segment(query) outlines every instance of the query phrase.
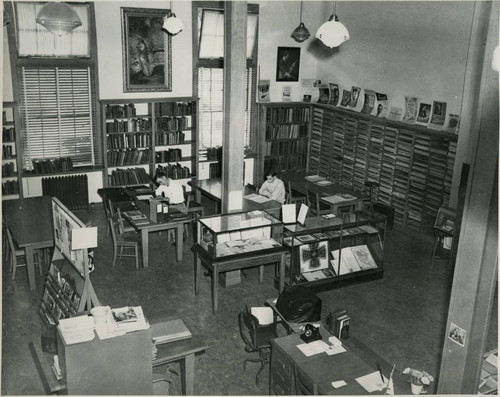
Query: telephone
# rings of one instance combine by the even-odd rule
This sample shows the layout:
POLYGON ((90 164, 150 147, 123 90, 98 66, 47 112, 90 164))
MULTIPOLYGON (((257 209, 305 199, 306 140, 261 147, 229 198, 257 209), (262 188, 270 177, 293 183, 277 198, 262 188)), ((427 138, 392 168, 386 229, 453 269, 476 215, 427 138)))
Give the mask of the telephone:
POLYGON ((304 331, 300 336, 300 337, 304 342, 309 343, 313 341, 320 340, 322 339, 321 335, 318 328, 313 325, 308 323, 304 327, 304 331))

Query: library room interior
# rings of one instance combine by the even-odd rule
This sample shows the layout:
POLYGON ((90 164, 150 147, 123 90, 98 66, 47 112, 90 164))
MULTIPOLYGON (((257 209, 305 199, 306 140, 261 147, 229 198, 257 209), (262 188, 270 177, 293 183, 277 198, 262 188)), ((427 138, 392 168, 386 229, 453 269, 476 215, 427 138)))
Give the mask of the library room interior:
POLYGON ((235 395, 498 394, 498 297, 499 1, 226 1, 84 0, 63 2, 3 1, 2 169, 2 300, 1 395, 235 395))

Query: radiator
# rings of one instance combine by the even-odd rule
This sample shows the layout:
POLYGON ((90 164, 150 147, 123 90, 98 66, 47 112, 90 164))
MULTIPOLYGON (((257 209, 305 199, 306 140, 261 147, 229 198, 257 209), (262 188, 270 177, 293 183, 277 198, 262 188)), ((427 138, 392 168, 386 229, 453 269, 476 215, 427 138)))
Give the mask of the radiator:
POLYGON ((71 210, 82 209, 88 209, 89 205, 88 196, 88 181, 86 174, 74 175, 56 177, 51 177, 41 178, 43 195, 48 195, 52 197, 56 197, 67 207, 71 210))

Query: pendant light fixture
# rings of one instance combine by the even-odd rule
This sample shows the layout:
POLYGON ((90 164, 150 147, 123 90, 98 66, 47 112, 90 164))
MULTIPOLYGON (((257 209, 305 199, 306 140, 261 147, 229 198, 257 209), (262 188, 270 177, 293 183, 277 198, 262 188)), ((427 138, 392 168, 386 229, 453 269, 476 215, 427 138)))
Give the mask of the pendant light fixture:
POLYGON ((36 22, 44 27, 51 32, 58 36, 62 36, 71 32, 76 28, 82 25, 82 23, 78 15, 70 5, 64 3, 54 2, 50 2, 41 7, 36 18, 36 22))
POLYGON ((175 13, 172 12, 172 3, 171 1, 170 8, 170 13, 165 16, 163 24, 163 29, 164 29, 169 33, 172 35, 175 35, 181 31, 184 27, 183 23, 180 19, 176 17, 175 13))
POLYGON ((302 0, 301 0, 300 5, 300 23, 298 27, 292 32, 291 37, 299 43, 304 41, 310 37, 310 33, 302 21, 302 0))
POLYGON ((327 46, 331 48, 337 47, 350 38, 349 33, 345 26, 340 22, 338 17, 336 14, 336 5, 337 4, 333 3, 333 13, 330 17, 328 21, 321 25, 316 34, 315 37, 319 39, 327 46))

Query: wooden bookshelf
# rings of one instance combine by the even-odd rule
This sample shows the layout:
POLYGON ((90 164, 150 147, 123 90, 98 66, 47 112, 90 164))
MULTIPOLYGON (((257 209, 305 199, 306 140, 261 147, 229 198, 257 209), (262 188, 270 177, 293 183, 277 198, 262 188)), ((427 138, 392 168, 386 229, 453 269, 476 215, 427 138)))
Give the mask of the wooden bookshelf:
POLYGON ((365 192, 365 182, 370 181, 379 183, 374 198, 379 202, 394 208, 396 222, 401 226, 420 231, 430 231, 439 208, 448 205, 449 200, 457 145, 457 135, 424 127, 380 118, 324 104, 292 103, 270 103, 261 105, 261 118, 260 127, 263 145, 262 153, 266 154, 265 145, 275 145, 275 140, 269 138, 269 131, 276 125, 298 122, 310 126, 309 139, 303 148, 308 154, 304 163, 302 156, 303 152, 285 149, 281 154, 264 156, 261 169, 265 169, 271 164, 275 164, 278 170, 302 169, 305 164, 309 173, 321 175, 332 181, 352 188, 360 192, 365 192), (305 116, 291 119, 287 118, 291 111, 302 112, 305 116))
POLYGON ((2 200, 14 199, 22 197, 22 186, 20 174, 22 167, 22 156, 18 149, 20 146, 20 122, 18 105, 14 102, 3 102, 2 117, 2 125, 3 129, 2 134, 2 200))
POLYGON ((102 126, 104 134, 105 155, 104 180, 105 186, 126 186, 147 184, 152 182, 156 169, 164 170, 172 179, 180 179, 188 181, 195 175, 193 171, 196 163, 195 148, 197 137, 197 99, 192 97, 177 97, 151 100, 126 99, 101 101, 103 119, 102 126))

